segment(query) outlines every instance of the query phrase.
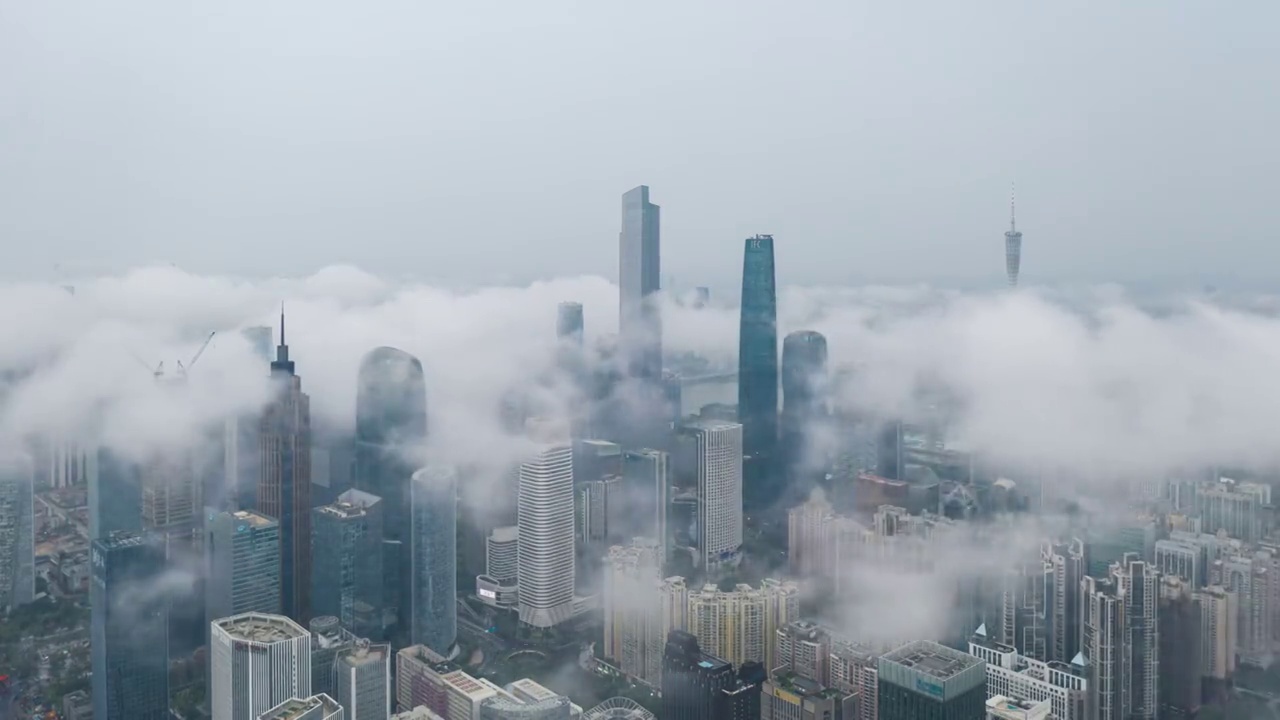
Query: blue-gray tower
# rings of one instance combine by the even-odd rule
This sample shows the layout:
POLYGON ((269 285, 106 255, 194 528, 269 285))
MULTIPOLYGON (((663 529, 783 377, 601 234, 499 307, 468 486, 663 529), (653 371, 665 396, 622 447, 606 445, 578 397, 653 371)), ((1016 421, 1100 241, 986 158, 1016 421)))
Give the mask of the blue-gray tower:
POLYGON ((117 530, 106 537, 93 540, 91 547, 91 682, 93 717, 105 720, 169 720, 168 630, 167 599, 160 579, 165 567, 164 537, 117 530))
POLYGON ((417 358, 397 348, 379 347, 366 354, 361 362, 357 380, 355 461, 357 488, 383 500, 383 611, 394 616, 397 632, 403 637, 410 632, 410 595, 411 555, 404 546, 409 541, 411 497, 410 483, 413 473, 425 463, 425 447, 428 431, 426 387, 422 364, 417 358))
POLYGON ((558 305, 557 320, 557 338, 563 342, 568 342, 579 348, 583 345, 584 324, 582 304, 577 302, 563 302, 558 305))
POLYGON ((410 523, 408 543, 411 572, 409 583, 408 634, 411 644, 421 644, 444 656, 450 656, 457 637, 456 581, 457 571, 457 470, 450 466, 432 464, 415 472, 412 477, 410 495, 410 523))
POLYGON ((1011 207, 1010 230, 1005 233, 1006 261, 1006 268, 1009 287, 1017 287, 1021 261, 1022 233, 1016 229, 1015 200, 1013 192, 1011 190, 1011 207))
POLYGON ((744 479, 744 497, 749 505, 756 507, 767 506, 778 497, 782 484, 772 471, 778 436, 778 352, 774 241, 772 235, 757 235, 745 241, 740 319, 738 411, 739 422, 743 425, 744 479))
POLYGON ((313 592, 312 609, 315 617, 336 616, 344 629, 363 637, 381 633, 384 576, 383 563, 383 520, 384 504, 379 497, 353 488, 341 494, 335 502, 316 508, 313 512, 313 592))
POLYGON ((783 341, 781 376, 783 396, 782 423, 782 445, 790 470, 815 469, 822 464, 812 456, 815 452, 811 439, 827 414, 827 370, 828 350, 826 337, 815 331, 803 330, 789 333, 783 341))
POLYGON ((631 376, 643 378, 656 385, 661 381, 662 358, 660 309, 657 305, 657 294, 660 289, 660 206, 649 202, 649 186, 640 185, 622 195, 622 225, 619 249, 620 325, 619 340, 626 368, 631 376))

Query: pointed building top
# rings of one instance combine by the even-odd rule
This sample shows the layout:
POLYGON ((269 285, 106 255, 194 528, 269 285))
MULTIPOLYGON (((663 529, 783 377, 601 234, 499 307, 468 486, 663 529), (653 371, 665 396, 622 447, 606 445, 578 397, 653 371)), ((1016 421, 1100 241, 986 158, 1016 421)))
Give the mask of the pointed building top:
POLYGON ((291 376, 295 374, 295 364, 289 358, 289 349, 286 342, 284 305, 283 301, 281 305, 280 324, 280 341, 277 347, 276 354, 276 359, 270 364, 272 375, 282 374, 291 376))
POLYGON ((987 630, 984 622, 975 630, 975 635, 983 638, 987 637, 987 630))
POLYGON ((1010 232, 1016 232, 1016 217, 1015 210, 1016 184, 1011 184, 1011 228, 1010 232))

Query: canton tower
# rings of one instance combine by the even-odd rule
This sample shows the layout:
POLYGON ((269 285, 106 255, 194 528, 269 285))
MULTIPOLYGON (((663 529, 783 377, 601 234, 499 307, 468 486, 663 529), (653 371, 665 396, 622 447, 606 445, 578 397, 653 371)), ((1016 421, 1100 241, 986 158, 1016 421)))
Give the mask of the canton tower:
POLYGON ((1021 259, 1022 233, 1016 229, 1014 194, 1011 189, 1011 217, 1010 230, 1005 233, 1006 261, 1006 268, 1009 286, 1013 287, 1017 286, 1021 259))

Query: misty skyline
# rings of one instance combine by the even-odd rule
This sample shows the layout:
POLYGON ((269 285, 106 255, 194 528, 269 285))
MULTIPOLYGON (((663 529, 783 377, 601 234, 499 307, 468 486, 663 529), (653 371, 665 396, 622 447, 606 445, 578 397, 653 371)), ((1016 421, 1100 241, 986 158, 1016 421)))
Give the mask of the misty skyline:
POLYGON ((925 280, 992 287, 1001 285, 1009 183, 1017 181, 1024 283, 1117 281, 1223 285, 1268 279, 1279 262, 1274 179, 1280 148, 1271 138, 1280 110, 1268 88, 1276 55, 1268 31, 1280 21, 1280 6, 1254 2, 1231 14, 1211 5, 1089 2, 1055 7, 1000 1, 975 8, 936 1, 910 6, 818 2, 786 8, 765 1, 692 5, 654 0, 642 12, 580 2, 448 6, 395 2, 369 7, 291 0, 264 9, 239 0, 193 10, 154 1, 71 8, 47 3, 8 3, 0 23, 0 222, 8 278, 93 277, 161 261, 195 272, 257 277, 307 275, 330 265, 350 262, 387 277, 484 284, 583 274, 616 280, 617 196, 646 183, 663 204, 663 285, 735 287, 737 244, 758 232, 775 234, 781 283, 802 285, 925 280))

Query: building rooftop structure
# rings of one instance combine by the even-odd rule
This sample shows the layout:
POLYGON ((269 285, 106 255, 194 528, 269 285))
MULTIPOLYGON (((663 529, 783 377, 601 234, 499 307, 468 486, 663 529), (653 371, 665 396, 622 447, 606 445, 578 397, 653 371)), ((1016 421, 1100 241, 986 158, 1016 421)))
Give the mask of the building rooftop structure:
POLYGON ((252 511, 244 510, 238 510, 229 514, 237 521, 258 528, 273 526, 277 524, 277 521, 269 517, 252 511))
POLYGON ((213 621, 217 626, 235 639, 258 643, 267 644, 309 636, 309 632, 292 620, 284 616, 258 613, 245 613, 213 621))
POLYGON ((298 720, 305 717, 316 717, 324 719, 340 715, 343 711, 342 706, 326 694, 319 694, 306 698, 294 698, 286 701, 259 716, 258 720, 298 720))
POLYGON ((916 641, 903 646, 881 656, 881 660, 891 662, 941 680, 948 680, 975 666, 982 665, 983 661, 971 655, 928 641, 916 641))
POLYGON ((1049 720, 1051 709, 1051 703, 1047 700, 1039 701, 1017 700, 1001 695, 996 695, 986 701, 987 718, 997 720, 1049 720))

